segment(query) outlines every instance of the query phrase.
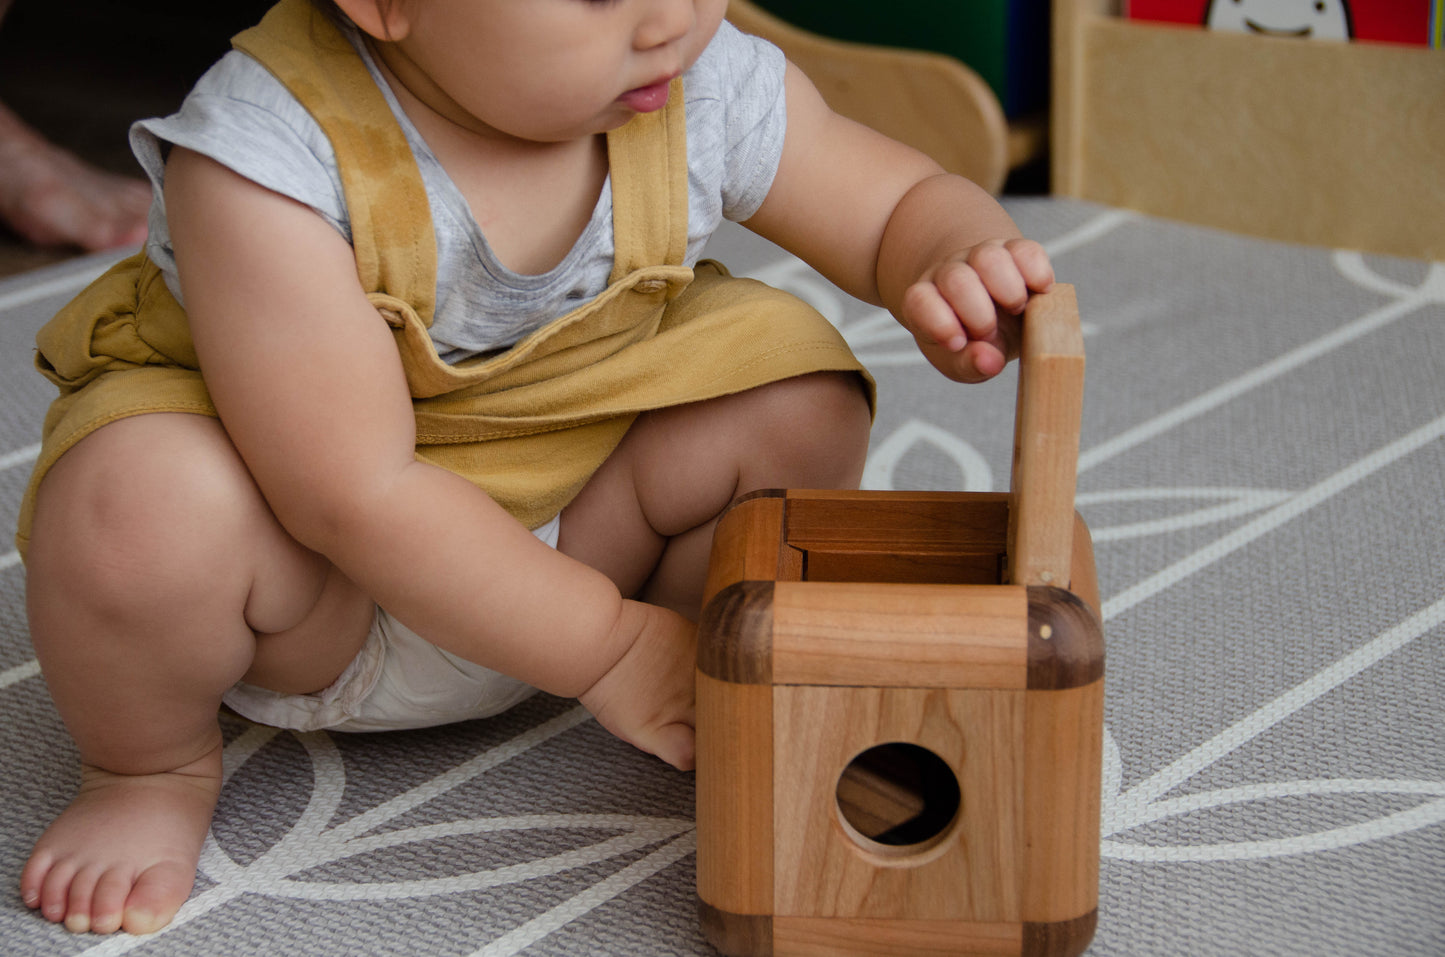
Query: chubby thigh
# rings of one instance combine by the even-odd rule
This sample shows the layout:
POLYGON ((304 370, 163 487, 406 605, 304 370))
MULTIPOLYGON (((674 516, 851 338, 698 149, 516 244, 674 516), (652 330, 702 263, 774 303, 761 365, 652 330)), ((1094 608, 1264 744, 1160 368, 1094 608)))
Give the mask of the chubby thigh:
POLYGON ((360 648, 372 615, 370 601, 323 557, 298 544, 276 520, 218 420, 194 414, 158 413, 127 417, 99 428, 61 456, 40 484, 27 563, 27 596, 33 642, 58 706, 90 763, 138 774, 151 765, 179 767, 183 753, 213 739, 215 707, 224 691, 242 677, 283 690, 313 691, 334 681, 360 648), (138 719, 117 723, 117 713, 138 719))
POLYGON ((716 519, 738 495, 763 488, 857 488, 865 464, 871 420, 868 391, 863 380, 852 372, 815 372, 785 379, 715 399, 665 408, 640 415, 621 444, 563 513, 559 550, 608 574, 624 594, 667 607, 693 620, 697 619, 716 519))
MULTIPOLYGON (((494 716, 532 696, 537 689, 521 681, 461 658, 425 640, 385 610, 377 607, 364 645, 339 678, 326 687, 313 693, 284 693, 242 682, 227 691, 223 703, 255 722, 300 731, 328 730, 350 732, 371 732, 428 727, 494 716)), ((554 548, 558 542, 559 516, 533 531, 539 539, 554 548)))

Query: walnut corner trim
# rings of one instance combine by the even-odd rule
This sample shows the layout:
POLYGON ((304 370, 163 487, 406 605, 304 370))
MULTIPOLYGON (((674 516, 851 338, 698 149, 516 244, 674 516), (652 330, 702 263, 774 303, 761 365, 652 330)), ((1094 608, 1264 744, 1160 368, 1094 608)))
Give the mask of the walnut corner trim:
POLYGON ((735 684, 770 684, 772 680, 772 651, 774 583, 770 581, 737 581, 718 592, 704 609, 699 625, 697 663, 699 671, 714 679, 735 684))
POLYGON ((771 957, 773 949, 772 917, 768 915, 748 915, 736 914, 718 909, 699 899, 699 920, 704 937, 721 953, 730 957, 771 957))
POLYGON ((1027 589, 1029 604, 1028 674, 1027 687, 1032 690, 1062 690, 1085 686, 1102 678, 1104 673, 1104 647, 1101 623, 1091 608, 1072 592, 1052 586, 1032 586, 1027 589))
POLYGON ((1076 918, 1052 923, 1026 922, 1023 927, 1023 946, 1021 952, 1026 957, 1077 957, 1085 951, 1091 942, 1096 929, 1098 913, 1096 908, 1076 918))

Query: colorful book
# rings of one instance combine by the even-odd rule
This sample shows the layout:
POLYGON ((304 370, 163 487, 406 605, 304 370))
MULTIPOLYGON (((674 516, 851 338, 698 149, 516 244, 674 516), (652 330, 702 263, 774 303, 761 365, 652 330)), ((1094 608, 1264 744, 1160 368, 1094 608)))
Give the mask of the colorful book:
POLYGON ((1197 25, 1211 29, 1320 40, 1363 40, 1411 44, 1445 48, 1445 0, 1127 0, 1127 14, 1134 19, 1197 25))

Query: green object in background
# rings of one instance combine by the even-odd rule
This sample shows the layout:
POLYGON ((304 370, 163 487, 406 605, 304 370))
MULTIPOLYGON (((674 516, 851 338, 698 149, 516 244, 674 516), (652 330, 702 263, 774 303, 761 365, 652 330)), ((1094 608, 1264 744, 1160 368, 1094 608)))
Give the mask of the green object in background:
POLYGON ((967 64, 990 85, 1009 118, 1042 110, 1047 105, 1049 64, 1049 0, 893 0, 885 3, 874 0, 755 0, 764 9, 797 26, 821 35, 857 42, 931 51, 949 55, 967 64))

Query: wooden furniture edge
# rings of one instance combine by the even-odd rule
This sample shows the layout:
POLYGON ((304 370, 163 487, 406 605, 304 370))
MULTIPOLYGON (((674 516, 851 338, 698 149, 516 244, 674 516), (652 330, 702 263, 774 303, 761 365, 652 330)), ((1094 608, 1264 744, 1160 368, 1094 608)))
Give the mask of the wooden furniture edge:
POLYGON ((964 175, 994 195, 1004 186, 1010 163, 1010 134, 1003 110, 991 88, 974 70, 955 58, 937 53, 861 44, 822 37, 792 25, 745 0, 729 0, 727 18, 739 29, 775 43, 813 82, 826 101, 836 111, 929 154, 948 171, 964 175))
POLYGON ((800 558, 790 554, 784 539, 788 501, 784 490, 769 489, 746 494, 734 500, 721 514, 715 528, 705 580, 702 603, 704 608, 720 590, 737 581, 785 579, 801 570, 800 558))
POLYGON ((1085 521, 1079 513, 1075 511, 1075 522, 1073 534, 1073 554, 1068 589, 1085 602, 1094 612, 1101 622, 1103 618, 1098 582, 1097 571, 1091 534, 1085 521))
POLYGON ((779 582, 771 597, 770 678, 777 686, 866 686, 883 688, 1022 689, 1028 687, 1028 593, 1020 586, 833 582, 779 582))
POLYGON ((1104 678, 1087 684, 1062 690, 1031 690, 1025 694, 1022 759, 1024 767, 1021 818, 1023 825, 1020 841, 1022 917, 1030 921, 1051 923, 1097 909, 1101 827, 1104 678))
POLYGON ((699 899, 698 904, 699 921, 703 935, 710 945, 727 957, 770 957, 773 953, 773 919, 771 915, 738 914, 715 907, 705 900, 699 899))
POLYGON ((1097 928, 1098 912, 1097 907, 1077 917, 1053 922, 1025 922, 1023 926, 1023 944, 1020 952, 1022 957, 1080 957, 1091 943, 1097 928))
POLYGON ((1006 580, 1019 585, 1068 585, 1074 560, 1075 492, 1084 385, 1085 358, 1077 298, 1073 286, 1059 282, 1048 293, 1032 297, 1026 308, 1020 354, 1006 554, 1008 564, 1006 580))
POLYGON ((773 679, 773 609, 775 586, 773 581, 742 580, 726 586, 709 600, 702 614, 698 630, 697 667, 700 672, 718 680, 735 684, 770 685, 773 679))
POLYGON ((724 919, 734 921, 731 940, 743 941, 744 949, 722 951, 726 954, 806 955, 810 957, 843 957, 891 952, 917 957, 973 957, 986 954, 1015 955, 1022 957, 1080 957, 1091 942, 1097 926, 1097 909, 1072 918, 1055 922, 1010 922, 990 923, 944 920, 907 920, 778 916, 773 918, 753 918, 724 915, 724 919), (767 949, 745 949, 754 943, 748 935, 758 932, 766 920, 767 949), (894 946, 902 940, 907 947, 894 946))
POLYGON ((1050 136, 1051 192, 1065 196, 1082 197, 1083 177, 1081 158, 1083 132, 1085 63, 1083 57, 1083 24, 1088 17, 1114 13, 1119 9, 1116 0, 1053 0, 1051 12, 1051 44, 1052 48, 1050 136))
POLYGON ((945 949, 909 952, 915 957, 976 954, 992 952, 1030 957, 1080 957, 1087 949, 1097 930, 1098 908, 1073 918, 1058 921, 981 924, 968 922, 814 918, 731 913, 698 900, 699 921, 705 940, 726 957, 773 957, 776 932, 782 953, 799 953, 805 945, 814 947, 813 953, 846 955, 848 942, 858 945, 861 953, 876 954, 871 937, 881 935, 885 941, 896 936, 900 929, 946 937, 945 949))
POLYGON ((1028 671, 1027 686, 1029 690, 1064 690, 1090 684, 1104 677, 1105 652, 1101 623, 1094 609, 1083 599, 1071 591, 1056 587, 1034 586, 1028 588, 1028 671))
POLYGON ((739 685, 697 674, 698 745, 696 814, 697 818, 696 885, 699 900, 722 913, 753 914, 770 913, 774 905, 774 794, 773 689, 766 685, 739 685))

